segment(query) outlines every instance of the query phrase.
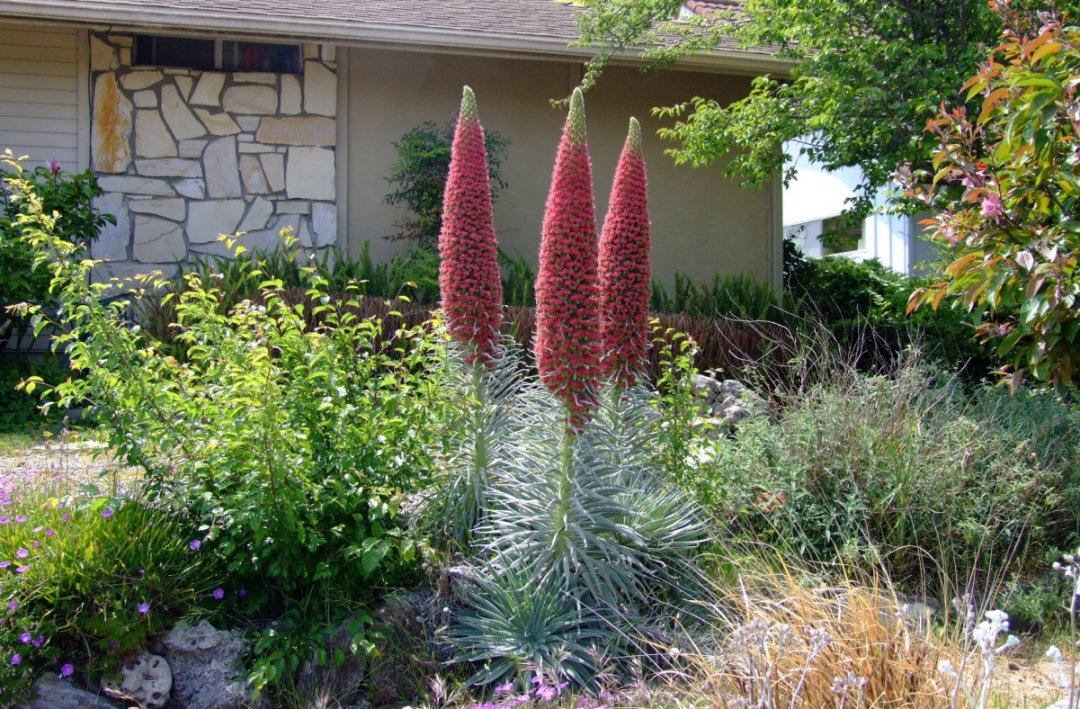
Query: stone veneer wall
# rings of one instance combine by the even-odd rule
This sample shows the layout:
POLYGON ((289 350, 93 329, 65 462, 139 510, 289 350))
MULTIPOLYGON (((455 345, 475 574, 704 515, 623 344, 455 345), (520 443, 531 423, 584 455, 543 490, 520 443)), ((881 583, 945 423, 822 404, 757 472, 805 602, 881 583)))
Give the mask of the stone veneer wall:
POLYGON ((99 209, 117 216, 117 225, 106 229, 92 247, 92 257, 109 260, 98 272, 100 277, 125 276, 157 269, 172 273, 176 264, 197 256, 227 254, 217 236, 242 231, 248 234, 242 241, 249 249, 275 247, 280 229, 291 225, 304 247, 323 247, 337 243, 335 172, 337 70, 334 46, 303 45, 303 74, 232 73, 132 66, 132 35, 91 34, 92 127, 91 161, 105 195, 98 202, 99 209))

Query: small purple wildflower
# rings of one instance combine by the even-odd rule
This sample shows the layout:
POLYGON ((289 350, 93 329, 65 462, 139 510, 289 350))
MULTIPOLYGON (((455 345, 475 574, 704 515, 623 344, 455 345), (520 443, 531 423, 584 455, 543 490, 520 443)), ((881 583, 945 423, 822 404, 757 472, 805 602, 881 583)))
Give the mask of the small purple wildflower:
POLYGON ((196 539, 189 541, 189 548, 192 552, 196 552, 200 550, 201 546, 201 540, 196 539))
POLYGON ((24 548, 20 548, 16 551, 15 556, 19 559, 26 559, 29 555, 29 551, 24 548))
POLYGON ((27 517, 24 515, 19 515, 14 518, 14 522, 17 523, 23 523, 27 521, 27 517))
POLYGON ((10 611, 13 611, 17 609, 19 605, 17 601, 13 600, 9 602, 8 607, 10 611))
POLYGON ((525 704, 531 702, 531 697, 529 693, 525 693, 511 698, 510 701, 512 705, 518 705, 525 704))
POLYGON ((489 702, 481 704, 475 704, 471 705, 470 709, 498 709, 496 704, 489 702))
POLYGON ((225 593, 223 588, 219 587, 214 589, 212 593, 214 600, 219 601, 223 600, 225 593))
POLYGON ((74 668, 72 664, 66 663, 61 666, 60 671, 60 676, 66 678, 72 676, 74 672, 74 668))
POLYGON ((6 516, 2 516, 1 518, 0 516, 0 524, 8 524, 10 521, 10 517, 6 516))
POLYGON ((6 568, 11 565, 11 562, 7 560, 3 560, 1 561, 0 562, 0 568, 6 568))
POLYGON ((498 694, 505 694, 511 692, 513 689, 513 682, 507 682, 497 686, 493 690, 498 694))
POLYGON ((32 645, 36 648, 41 648, 45 643, 45 638, 42 634, 33 639, 32 645))
POLYGON ((145 570, 142 567, 138 567, 137 572, 137 574, 141 576, 145 574, 145 570))
POLYGON ((996 219, 1000 218, 1004 213, 1003 206, 1000 198, 996 193, 990 192, 984 199, 981 206, 981 211, 982 215, 996 219))
POLYGON ((544 701, 551 702, 557 697, 559 693, 557 688, 553 686, 541 685, 536 690, 536 696, 544 701))
POLYGON ((117 649, 119 644, 115 641, 110 641, 109 648, 112 649, 117 649))
POLYGON ((51 537, 55 535, 55 531, 51 528, 45 530, 45 536, 47 537, 51 537))
POLYGON ((107 519, 113 516, 114 512, 112 508, 105 508, 101 513, 102 517, 107 519))
POLYGON ((32 543, 32 547, 36 549, 41 547, 41 542, 35 539, 32 543))
POLYGON ((238 591, 238 596, 241 598, 247 597, 246 596, 248 592, 246 588, 242 586, 241 586, 238 591))
POLYGON ((25 644, 30 644, 32 641, 32 634, 29 632, 23 632, 19 637, 20 643, 25 644))
POLYGON ((13 667, 14 666, 20 665, 22 661, 22 657, 20 653, 15 653, 11 656, 10 663, 13 667))
POLYGON ((29 570, 30 567, 27 565, 22 565, 24 566, 20 566, 15 569, 15 573, 20 574, 22 574, 29 570))
POLYGON ((65 522, 69 522, 71 518, 71 517, 70 513, 65 513, 61 515, 61 521, 65 522))
POLYGON ((137 605, 137 609, 140 614, 145 615, 149 614, 150 608, 150 604, 147 602, 143 602, 137 605))

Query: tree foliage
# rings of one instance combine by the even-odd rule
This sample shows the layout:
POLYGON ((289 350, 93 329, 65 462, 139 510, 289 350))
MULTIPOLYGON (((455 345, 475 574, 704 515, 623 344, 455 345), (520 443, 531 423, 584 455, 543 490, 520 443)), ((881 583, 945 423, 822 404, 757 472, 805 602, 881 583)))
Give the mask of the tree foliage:
POLYGON ((932 238, 950 248, 952 263, 946 268, 944 280, 913 293, 909 310, 929 303, 935 309, 949 296, 968 308, 988 309, 992 319, 979 327, 982 338, 998 342, 998 353, 1011 359, 1014 384, 1025 371, 1056 384, 1072 382, 1080 355, 1077 258, 1080 247, 1080 224, 1076 220, 1080 199, 1080 102, 1076 99, 1080 78, 1080 27, 1066 26, 1053 12, 1023 13, 1006 2, 992 3, 1005 24, 1000 43, 966 85, 966 100, 982 100, 976 111, 969 111, 962 105, 943 112, 927 125, 938 146, 933 158, 935 172, 928 190, 918 185, 917 175, 908 175, 908 194, 942 210, 932 220, 932 238))
POLYGON ((736 46, 774 49, 777 57, 791 61, 790 76, 757 76, 747 97, 725 106, 709 97, 689 97, 685 104, 658 109, 660 114, 677 120, 661 134, 676 144, 669 152, 677 162, 702 166, 735 151, 727 166, 728 174, 749 186, 758 186, 776 174, 792 175, 794 158, 803 155, 830 169, 858 165, 864 174, 856 207, 866 211, 876 190, 889 182, 898 164, 923 159, 934 142, 922 129, 943 100, 953 102, 964 79, 976 70, 983 43, 992 43, 1000 31, 1000 20, 985 3, 968 0, 745 0, 736 9, 717 13, 711 21, 702 17, 678 19, 684 0, 586 0, 580 23, 582 43, 597 45, 602 49, 585 78, 588 85, 596 80, 606 59, 615 53, 646 45, 645 57, 667 63, 687 55, 736 46), (798 146, 794 154, 784 154, 785 144, 798 146))

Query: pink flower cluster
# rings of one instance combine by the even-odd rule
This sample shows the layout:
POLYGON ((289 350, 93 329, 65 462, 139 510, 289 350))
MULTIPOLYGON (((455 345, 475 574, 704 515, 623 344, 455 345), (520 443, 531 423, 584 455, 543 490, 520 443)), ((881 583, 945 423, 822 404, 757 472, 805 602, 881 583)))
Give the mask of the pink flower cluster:
POLYGON ((453 338, 471 347, 470 361, 478 360, 487 363, 497 356, 498 330, 502 315, 502 299, 497 242, 493 223, 491 194, 484 134, 478 115, 475 97, 471 89, 465 86, 452 148, 449 177, 445 188, 441 231, 439 239, 440 263, 440 287, 443 310, 453 338))
POLYGON ((647 356, 649 312, 651 296, 651 274, 649 264, 650 226, 647 202, 647 185, 645 164, 641 149, 641 129, 637 120, 631 117, 628 136, 619 159, 600 242, 599 263, 601 337, 604 349, 603 362, 606 371, 621 388, 633 386, 647 356))
POLYGON ((569 429, 574 430, 584 424, 597 399, 597 389, 601 373, 600 365, 598 259, 590 158, 587 144, 583 98, 579 89, 574 90, 557 155, 542 228, 538 277, 536 281, 537 325, 534 349, 542 383, 567 404, 569 429))

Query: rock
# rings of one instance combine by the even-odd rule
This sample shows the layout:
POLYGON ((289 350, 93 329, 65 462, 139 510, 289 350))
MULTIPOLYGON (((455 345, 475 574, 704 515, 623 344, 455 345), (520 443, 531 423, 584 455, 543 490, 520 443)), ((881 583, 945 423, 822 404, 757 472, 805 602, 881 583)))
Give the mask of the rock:
POLYGON ((320 203, 312 204, 312 229, 314 233, 314 245, 318 247, 333 245, 337 240, 337 209, 335 203, 320 203))
POLYGON ((208 197, 215 198, 241 197, 242 193, 237 156, 235 137, 218 138, 211 142, 204 151, 203 160, 208 197))
POLYGON ((93 119, 91 133, 91 150, 94 168, 97 172, 112 173, 123 173, 131 163, 130 137, 132 129, 132 103, 119 88, 114 74, 108 73, 99 76, 95 81, 93 119))
POLYGON ((125 89, 129 91, 140 91, 151 87, 162 81, 163 75, 160 71, 152 70, 137 70, 126 73, 121 77, 120 82, 125 89))
POLYGON ((261 167, 261 163, 257 157, 252 155, 241 155, 239 159, 239 166, 246 193, 250 195, 259 194, 265 194, 270 191, 266 177, 261 167))
POLYGON ((337 99, 337 78, 335 74, 320 62, 314 61, 305 62, 303 79, 304 83, 304 107, 306 112, 319 115, 332 117, 336 115, 337 99))
POLYGON ((189 238, 193 244, 200 243, 207 243, 217 241, 220 235, 231 235, 235 233, 244 214, 246 203, 238 198, 231 200, 208 200, 192 202, 189 206, 189 216, 187 224, 187 230, 189 238))
POLYGON ((322 55, 322 59, 326 62, 336 62, 336 45, 323 45, 321 49, 322 55))
POLYGON ((261 118, 257 116, 236 116, 234 119, 243 131, 252 132, 258 130, 260 124, 261 118))
POLYGON ((204 179, 186 179, 174 182, 175 192, 185 197, 192 199, 204 199, 206 191, 204 179))
POLYGON ((257 230, 265 229, 273 213, 273 207, 272 203, 262 198, 256 198, 249 207, 247 212, 237 230, 245 233, 257 230))
POLYGON ((143 652, 133 660, 125 663, 121 670, 119 678, 104 679, 102 684, 104 693, 117 698, 136 702, 141 706, 155 709, 163 706, 169 701, 172 684, 172 675, 169 664, 163 657, 143 652))
POLYGON ((165 121, 176 138, 180 140, 199 138, 206 135, 207 129, 192 113, 185 103, 178 88, 174 85, 168 85, 162 88, 161 106, 165 121))
POLYGON ((736 380, 725 380, 720 383, 720 393, 725 397, 740 397, 746 389, 745 385, 736 380))
POLYGON ((160 114, 155 110, 137 110, 135 121, 135 137, 136 153, 139 157, 148 158, 173 157, 177 155, 177 147, 160 114))
POLYGON ((182 228, 174 222, 151 216, 137 215, 134 220, 134 230, 133 255, 136 260, 143 263, 169 262, 183 260, 187 254, 187 249, 182 228))
POLYGON ((131 200, 128 206, 132 213, 153 215, 176 221, 183 221, 186 214, 186 201, 178 198, 167 199, 131 200))
POLYGON ((182 177, 189 178, 202 176, 201 162, 197 160, 178 158, 160 158, 156 159, 142 159, 136 160, 136 171, 141 175, 156 177, 182 177))
POLYGON ((251 702, 244 678, 245 673, 241 662, 246 643, 237 631, 218 631, 203 619, 197 626, 183 625, 177 626, 164 639, 166 658, 173 671, 173 702, 188 709, 221 709, 227 707, 251 706, 251 702))
POLYGON ((202 74, 188 103, 194 105, 216 107, 220 106, 220 95, 225 83, 225 75, 220 73, 207 72, 202 74))
POLYGON ((327 201, 335 201, 335 170, 334 151, 325 148, 295 147, 289 149, 286 164, 286 193, 290 199, 309 199, 327 201))
POLYGON ((714 378, 703 374, 695 374, 692 378, 692 383, 695 394, 700 397, 710 402, 719 397, 722 391, 720 382, 714 378))
POLYGON ((181 98, 186 102, 189 99, 193 85, 193 79, 189 76, 178 76, 174 78, 174 82, 180 93, 181 98))
POLYGON ((15 705, 17 709, 115 709, 114 704, 95 694, 82 690, 69 681, 59 678, 55 673, 50 672, 36 681, 30 691, 29 698, 25 701, 15 705))
POLYGON ((111 71, 119 68, 119 62, 115 49, 107 43, 99 39, 95 36, 91 35, 90 40, 90 65, 91 71, 111 71))
POLYGON ((183 140, 179 142, 179 154, 181 158, 201 158, 204 150, 208 142, 207 140, 183 140))
POLYGON ((316 117, 288 117, 280 118, 270 117, 262 120, 256 135, 257 142, 269 144, 303 146, 322 146, 327 147, 336 145, 336 123, 333 119, 316 117))
POLYGON ((136 108, 154 108, 158 106, 158 101, 156 93, 149 90, 139 91, 134 93, 133 97, 136 108))
POLYGON ((116 217, 116 224, 105 224, 96 240, 91 243, 91 257, 95 259, 122 260, 128 258, 128 246, 131 240, 131 228, 128 210, 124 207, 124 195, 119 193, 110 193, 95 199, 93 205, 101 214, 110 214, 116 217))
POLYGON ((275 203, 275 211, 279 214, 308 214, 311 210, 311 202, 304 200, 282 200, 275 203))
POLYGON ((244 85, 228 87, 225 91, 222 98, 222 104, 227 112, 235 114, 260 115, 270 115, 276 113, 278 108, 278 97, 277 92, 273 87, 261 85, 244 85))
POLYGON ((104 192, 109 193, 115 192, 132 194, 142 196, 175 196, 176 192, 168 183, 163 180, 132 176, 106 176, 98 179, 99 185, 104 192))
POLYGON ((295 115, 301 113, 302 107, 302 94, 299 79, 294 75, 285 74, 281 76, 280 99, 280 106, 279 113, 283 115, 295 115))
POLYGON ((265 177, 266 176, 269 188, 273 192, 282 192, 285 188, 285 169, 284 156, 277 154, 261 154, 260 159, 265 177))
POLYGON ((266 72, 235 72, 232 76, 234 82, 239 83, 254 83, 275 86, 277 82, 277 74, 266 72))
POLYGON ((201 108, 196 108, 195 112, 198 117, 203 123, 211 134, 217 136, 224 136, 233 135, 240 132, 240 128, 228 113, 223 113, 211 114, 208 110, 201 108))

